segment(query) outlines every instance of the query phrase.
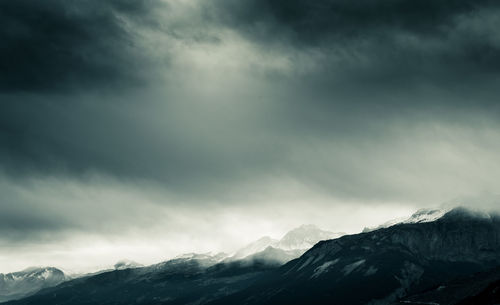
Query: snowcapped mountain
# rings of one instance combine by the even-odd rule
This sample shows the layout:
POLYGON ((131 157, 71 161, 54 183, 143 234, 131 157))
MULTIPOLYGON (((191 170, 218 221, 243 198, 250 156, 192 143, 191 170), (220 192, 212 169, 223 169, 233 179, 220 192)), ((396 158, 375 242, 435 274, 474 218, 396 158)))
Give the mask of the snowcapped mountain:
MULTIPOLYGON (((500 300, 497 295, 500 288, 500 216, 457 208, 443 214, 433 211, 420 211, 409 218, 387 228, 320 241, 298 258, 290 260, 290 251, 304 252, 302 249, 286 250, 271 246, 238 260, 224 259, 225 255, 205 254, 186 254, 162 263, 146 267, 110 271, 65 282, 55 287, 45 289, 32 296, 6 304, 19 305, 64 305, 71 299, 71 305, 97 304, 120 305, 130 304, 131 300, 138 305, 160 304, 169 305, 179 304, 224 305, 242 304, 249 305, 288 305, 325 304, 361 305, 416 304, 498 304, 483 300, 500 300)), ((312 227, 304 226, 282 238, 285 245, 298 247, 312 241, 303 238, 312 227)))
POLYGON ((153 272, 170 272, 174 271, 176 272, 180 271, 191 272, 195 273, 200 272, 223 261, 228 255, 222 252, 218 253, 206 252, 208 253, 187 253, 179 255, 174 258, 170 260, 142 268, 141 269, 142 271, 153 272))
POLYGON ((143 265, 134 261, 126 259, 125 259, 118 261, 114 266, 114 268, 117 270, 122 270, 132 268, 136 268, 143 267, 143 265))
MULTIPOLYGON (((225 298, 214 304, 231 304, 235 302, 242 304, 342 304, 346 305, 371 304, 391 304, 399 299, 419 291, 425 291, 433 287, 437 287, 457 277, 486 270, 500 266, 500 216, 474 212, 459 207, 440 216, 435 212, 420 212, 408 221, 377 230, 319 242, 299 258, 289 262, 267 276, 264 280, 243 292, 225 298)), ((442 304, 430 299, 425 304, 442 304)))
POLYGON ((279 242, 279 240, 273 239, 269 236, 265 236, 257 240, 238 250, 231 258, 234 259, 241 259, 248 256, 262 251, 271 246, 276 246, 279 242))
POLYGON ((449 212, 449 209, 420 209, 413 214, 407 219, 402 222, 403 223, 418 223, 431 222, 436 220, 442 217, 448 212, 449 212))
POLYGON ((229 258, 231 260, 236 260, 248 257, 252 259, 259 257, 263 259, 264 257, 276 262, 280 262, 284 263, 294 258, 298 257, 308 249, 318 242, 322 240, 337 238, 345 234, 343 233, 338 233, 322 230, 313 225, 302 225, 286 233, 280 240, 274 239, 268 236, 263 237, 238 250, 234 255, 229 258))
POLYGON ((452 209, 420 209, 417 211, 408 218, 399 218, 390 220, 378 226, 374 227, 365 227, 362 232, 369 232, 380 229, 390 227, 397 224, 406 223, 422 223, 434 221, 442 217, 452 209))
POLYGON ((208 252, 204 253, 187 253, 176 256, 174 259, 189 260, 210 260, 216 262, 218 262, 222 260, 228 256, 226 253, 222 252, 214 253, 216 252, 208 252))
POLYGON ((261 251, 251 255, 245 257, 240 261, 247 262, 252 262, 250 263, 258 262, 269 265, 273 265, 280 266, 287 262, 299 257, 304 253, 304 249, 286 250, 275 248, 270 246, 265 249, 261 251))
POLYGON ((320 241, 325 240, 337 238, 345 234, 343 233, 336 233, 328 231, 322 230, 313 225, 303 225, 299 227, 292 230, 285 234, 285 235, 276 245, 277 248, 285 250, 305 250, 310 248, 320 241))
POLYGON ((0 302, 4 302, 10 300, 19 299, 33 294, 44 288, 55 286, 66 280, 65 274, 59 269, 51 267, 32 267, 22 271, 5 274, 0 274, 0 302))

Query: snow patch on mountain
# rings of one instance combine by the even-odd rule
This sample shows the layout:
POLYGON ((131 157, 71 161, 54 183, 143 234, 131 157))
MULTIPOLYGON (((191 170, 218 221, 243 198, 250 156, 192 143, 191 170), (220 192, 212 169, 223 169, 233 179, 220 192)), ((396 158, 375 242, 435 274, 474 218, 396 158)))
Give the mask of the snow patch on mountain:
POLYGON ((306 258, 308 259, 297 269, 298 271, 306 267, 314 258, 315 257, 308 257, 310 258, 306 258))
POLYGON ((370 266, 366 272, 365 271, 364 276, 369 276, 375 274, 378 270, 379 269, 373 266, 370 266))
POLYGON ((290 231, 278 242, 277 247, 281 249, 287 250, 302 249, 309 249, 313 246, 318 242, 322 240, 326 240, 341 237, 345 233, 336 233, 328 231, 322 230, 313 225, 303 225, 290 231))
POLYGON ((118 261, 114 266, 114 268, 117 270, 123 270, 127 269, 143 267, 143 265, 134 261, 126 259, 125 259, 118 261))
POLYGON ((405 218, 398 218, 390 220, 378 226, 374 227, 365 227, 363 230, 364 233, 374 231, 379 229, 386 228, 399 224, 422 223, 435 221, 441 218, 447 214, 451 209, 419 209, 408 218, 404 217, 405 218))
MULTIPOLYGON (((227 258, 229 261, 250 258, 254 259, 258 257, 259 259, 268 258, 273 261, 285 263, 298 257, 317 243, 322 240, 334 239, 345 235, 345 233, 338 233, 322 230, 313 225, 303 225, 288 232, 279 240, 266 236, 259 239, 240 249, 233 255, 227 258), (276 254, 276 257, 271 257, 276 254), (259 255, 255 254, 263 253, 259 255)), ((312 263, 310 259, 308 263, 312 263)))
POLYGON ((410 216, 411 217, 402 222, 405 223, 420 223, 431 222, 436 220, 444 216, 448 211, 449 210, 443 209, 420 209, 410 216))
POLYGON ((342 271, 343 271, 345 276, 348 275, 360 266, 365 263, 366 260, 364 259, 360 260, 359 260, 353 263, 349 264, 344 267, 342 271))
POLYGON ((332 265, 336 264, 339 260, 338 258, 332 261, 328 261, 324 263, 318 267, 314 269, 313 274, 310 279, 315 278, 316 278, 322 274, 328 271, 328 270, 332 265))
POLYGON ((44 288, 55 286, 68 279, 61 270, 51 267, 31 267, 22 271, 5 274, 0 274, 0 302, 11 300, 19 299, 33 294, 44 288))

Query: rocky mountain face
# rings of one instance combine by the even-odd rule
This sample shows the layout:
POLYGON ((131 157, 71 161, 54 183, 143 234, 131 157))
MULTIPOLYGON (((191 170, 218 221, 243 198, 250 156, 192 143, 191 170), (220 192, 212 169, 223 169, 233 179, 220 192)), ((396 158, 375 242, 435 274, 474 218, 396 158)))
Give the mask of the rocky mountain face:
POLYGON ((30 297, 9 304, 27 305, 62 304, 207 304, 212 305, 255 304, 339 304, 346 305, 369 304, 496 304, 500 284, 500 220, 498 216, 472 212, 464 209, 454 209, 432 221, 421 215, 414 215, 418 221, 401 223, 381 229, 319 242, 299 257, 283 265, 273 263, 267 258, 277 256, 276 251, 286 251, 272 247, 238 260, 226 260, 216 255, 185 255, 163 263, 146 267, 111 271, 62 283, 56 287, 45 289, 30 297))
POLYGON ((65 275, 60 269, 49 267, 42 268, 31 268, 18 272, 4 274, 0 274, 0 302, 4 302, 10 300, 19 299, 33 294, 44 288, 55 286, 66 280, 65 275))
POLYGON ((269 271, 277 267, 257 262, 250 263, 237 261, 226 263, 219 263, 213 264, 213 258, 183 257, 147 267, 108 271, 92 276, 84 277, 65 282, 56 287, 45 289, 35 295, 19 301, 10 302, 6 304, 20 304, 45 305, 70 304, 74 305, 93 304, 183 304, 205 304, 209 302, 245 289, 257 281, 269 271))
POLYGON ((257 283, 247 290, 220 300, 213 304, 229 304, 237 300, 239 304, 389 304, 412 293, 434 286, 459 276, 473 273, 500 265, 500 217, 473 213, 463 209, 454 209, 435 221, 411 223, 403 223, 370 232, 346 236, 337 239, 320 242, 299 258, 290 262, 269 274, 264 282, 257 283))
POLYGON ((396 304, 420 304, 463 305, 468 304, 472 305, 485 304, 500 304, 500 268, 496 267, 482 272, 478 272, 455 278, 449 281, 444 282, 429 288, 409 295, 393 303, 396 304))
POLYGON ((113 294, 101 285, 109 280, 108 285, 114 289, 121 289, 130 293, 122 293, 124 300, 132 298, 144 299, 146 303, 152 300, 188 299, 196 297, 203 298, 204 302, 229 293, 233 293, 249 286, 260 274, 276 268, 293 259, 298 257, 320 240, 337 237, 341 234, 321 230, 312 225, 304 225, 290 231, 280 240, 264 237, 238 251, 230 257, 224 253, 213 254, 209 253, 200 254, 196 253, 182 254, 171 260, 150 266, 141 268, 140 264, 127 260, 121 261, 114 265, 115 270, 109 270, 74 280, 57 288, 57 300, 34 297, 35 304, 58 304, 60 297, 72 295, 78 299, 85 300, 85 293, 90 289, 95 289, 103 292, 94 301, 99 303, 99 298, 107 299, 113 294), (147 296, 141 296, 143 289, 152 292, 147 296), (165 285, 173 289, 164 289, 165 285), (152 282, 154 287, 149 287, 152 282))

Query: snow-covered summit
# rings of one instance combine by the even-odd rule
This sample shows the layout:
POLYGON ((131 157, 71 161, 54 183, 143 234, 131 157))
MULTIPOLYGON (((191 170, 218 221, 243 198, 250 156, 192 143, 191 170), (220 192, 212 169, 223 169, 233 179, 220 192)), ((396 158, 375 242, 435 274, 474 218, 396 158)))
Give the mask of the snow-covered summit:
POLYGON ((18 280, 29 279, 50 280, 55 277, 59 278, 60 277, 64 277, 64 273, 60 270, 56 268, 52 267, 29 267, 21 271, 5 274, 0 274, 0 279, 7 280, 13 280, 17 281, 18 280))
POLYGON ((444 216, 449 210, 447 209, 420 209, 417 211, 402 223, 418 223, 431 222, 436 220, 444 216))
POLYGON ((4 274, 0 274, 0 302, 21 298, 35 293, 41 289, 57 285, 67 279, 63 271, 53 267, 30 267, 18 272, 4 274))
POLYGON ((318 241, 337 238, 345 234, 341 233, 336 233, 319 229, 319 228, 314 225, 308 224, 310 225, 303 225, 290 231, 280 240, 276 246, 277 248, 285 250, 303 250, 308 249, 315 245, 318 241))
POLYGON ((122 259, 115 264, 114 267, 117 270, 121 270, 133 268, 138 268, 143 266, 143 265, 134 261, 126 259, 122 259))
POLYGON ((362 232, 369 232, 380 229, 390 227, 394 225, 401 224, 406 223, 404 224, 415 223, 422 223, 435 221, 441 218, 451 210, 449 209, 423 209, 419 209, 408 218, 402 217, 404 218, 398 218, 390 220, 378 226, 374 227, 365 227, 362 232))
POLYGON ((276 246, 279 242, 279 240, 275 239, 272 238, 268 236, 265 236, 257 240, 238 250, 232 257, 232 259, 240 259, 248 256, 262 251, 269 247, 276 246))
POLYGON ((234 255, 229 258, 231 260, 235 260, 257 255, 258 257, 265 257, 271 259, 272 253, 279 253, 279 257, 276 257, 275 261, 286 261, 297 257, 313 246, 318 242, 322 240, 337 238, 345 234, 343 233, 336 233, 320 229, 314 225, 308 224, 306 225, 302 225, 289 231, 280 239, 274 239, 268 236, 263 237, 251 243, 237 251, 234 255), (262 255, 258 255, 256 254, 262 253, 262 255))
POLYGON ((476 210, 460 206, 452 208, 428 209, 419 209, 408 218, 400 218, 391 220, 380 225, 376 227, 366 228, 362 232, 369 232, 380 229, 390 227, 394 225, 400 224, 421 223, 431 222, 439 220, 447 220, 468 219, 472 218, 477 219, 481 219, 486 220, 491 219, 496 215, 483 211, 476 210))
POLYGON ((211 252, 201 253, 197 253, 191 252, 193 253, 186 253, 179 255, 178 255, 173 259, 184 260, 207 260, 220 261, 227 257, 227 254, 223 252, 217 252, 219 253, 211 252))

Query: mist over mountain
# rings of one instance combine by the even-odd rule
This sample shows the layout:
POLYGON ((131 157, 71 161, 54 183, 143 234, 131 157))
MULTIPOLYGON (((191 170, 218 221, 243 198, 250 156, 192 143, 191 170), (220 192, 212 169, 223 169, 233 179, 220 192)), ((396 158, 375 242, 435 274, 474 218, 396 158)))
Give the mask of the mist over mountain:
POLYGON ((236 252, 232 257, 235 259, 240 259, 256 253, 264 250, 267 248, 277 244, 280 240, 272 239, 271 237, 265 236, 247 245, 237 251, 236 252))
POLYGON ((403 217, 404 218, 393 219, 386 222, 375 227, 369 228, 365 227, 362 232, 368 232, 383 228, 389 227, 399 223, 419 223, 428 222, 436 220, 440 218, 449 211, 452 209, 448 209, 442 208, 440 209, 420 209, 413 214, 409 218, 403 217))
MULTIPOLYGON (((229 304, 237 300, 242 304, 306 304, 310 302, 317 304, 389 304, 413 292, 428 288, 459 276, 486 270, 498 266, 500 262, 500 216, 481 213, 477 213, 461 208, 450 211, 434 221, 403 222, 389 227, 355 235, 349 235, 333 240, 320 242, 299 258, 288 263, 282 267, 271 277, 247 291, 215 304, 229 304)), ((417 218, 422 212, 417 212, 412 218, 417 218)))
POLYGON ((12 305, 362 305, 408 304, 421 305, 499 304, 498 216, 500 205, 500 0, 0 0, 0 300, 12 305))
MULTIPOLYGON (((251 269, 255 266, 261 266, 265 269, 279 266, 298 257, 320 240, 332 238, 340 234, 321 230, 313 225, 303 225, 290 231, 280 240, 275 240, 268 237, 264 237, 242 248, 232 255, 224 253, 187 253, 178 255, 171 260, 146 267, 139 263, 128 259, 123 259, 114 264, 113 268, 117 271, 131 269, 141 269, 140 274, 153 272, 172 272, 178 268, 185 271, 191 269, 195 272, 200 271, 218 264, 227 264, 229 269, 234 268, 251 269)), ((58 269, 50 267, 46 268, 32 268, 19 272, 3 275, 2 290, 0 290, 2 299, 0 301, 5 301, 22 298, 35 293, 44 288, 55 286, 67 280, 75 278, 87 278, 110 272, 113 269, 103 270, 89 274, 81 274, 70 277, 65 275, 58 269)))
POLYGON ((308 249, 321 240, 336 238, 346 234, 344 233, 337 233, 321 230, 314 225, 308 224, 310 225, 302 225, 289 231, 279 240, 265 236, 247 245, 237 251, 229 258, 230 260, 241 259, 258 253, 267 250, 268 252, 267 258, 273 250, 280 258, 276 260, 282 263, 299 256, 308 249))
MULTIPOLYGON (((101 274, 67 281, 53 288, 44 289, 35 295, 9 304, 64 304, 69 300, 74 304, 130 304, 131 299, 136 304, 276 304, 466 304, 494 304, 487 301, 495 298, 495 288, 499 279, 500 257, 500 215, 473 211, 463 208, 454 208, 436 217, 437 212, 416 212, 406 221, 372 231, 320 241, 298 258, 277 263, 277 259, 285 250, 269 246, 261 251, 241 259, 227 260, 227 254, 186 254, 165 262, 145 267, 136 267, 105 272, 101 274)), ((302 232, 311 232, 312 226, 303 226, 284 236, 303 236, 302 232)))
POLYGON ((309 249, 319 241, 322 240, 331 239, 339 237, 346 233, 336 233, 322 230, 318 229, 315 225, 303 225, 299 227, 294 229, 289 232, 277 243, 276 247, 285 250, 305 249, 309 249))
POLYGON ((142 267, 143 265, 134 261, 128 260, 124 259, 126 260, 121 260, 117 262, 114 266, 115 269, 117 270, 121 270, 125 269, 142 267))

